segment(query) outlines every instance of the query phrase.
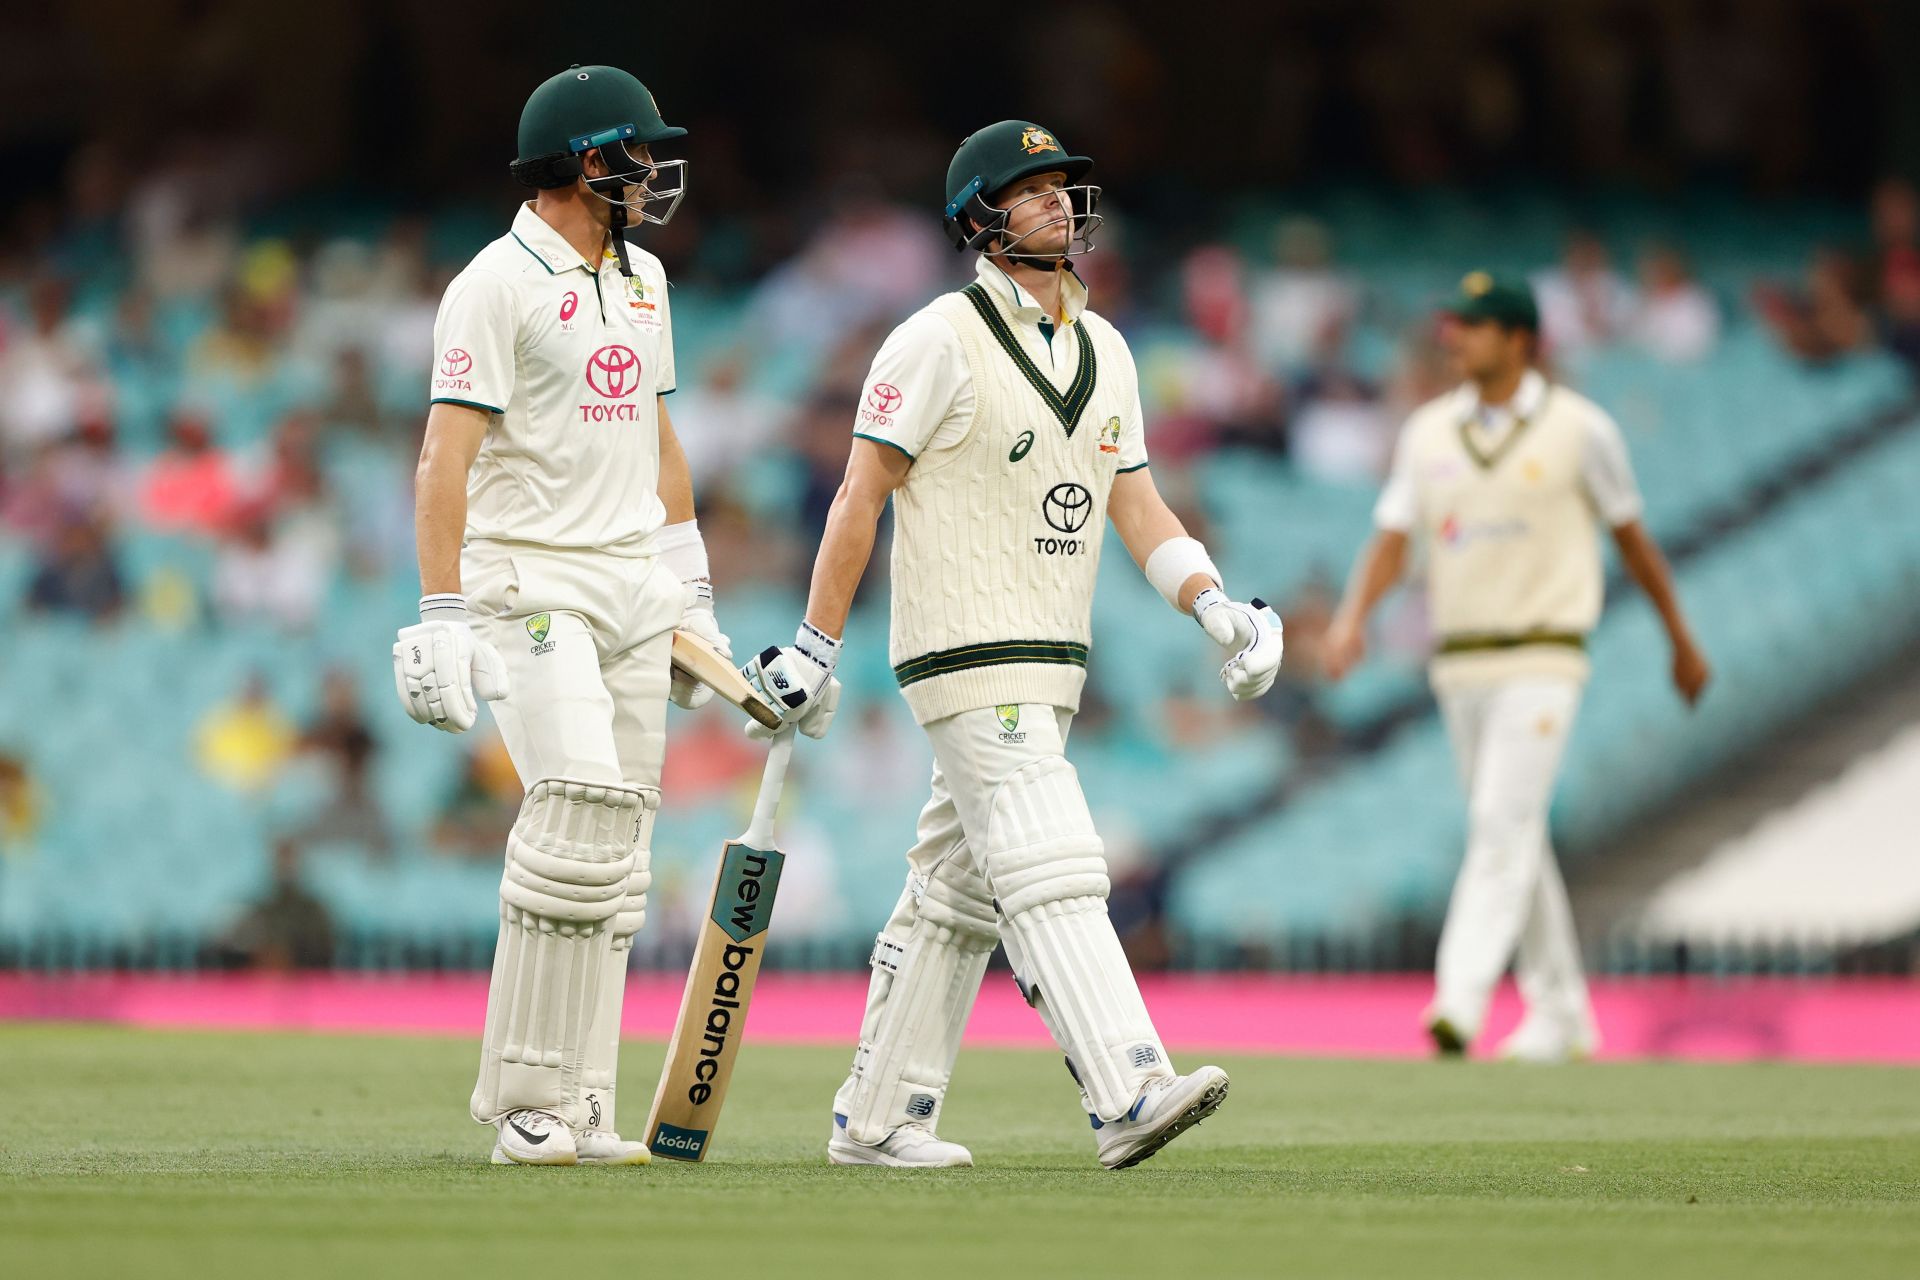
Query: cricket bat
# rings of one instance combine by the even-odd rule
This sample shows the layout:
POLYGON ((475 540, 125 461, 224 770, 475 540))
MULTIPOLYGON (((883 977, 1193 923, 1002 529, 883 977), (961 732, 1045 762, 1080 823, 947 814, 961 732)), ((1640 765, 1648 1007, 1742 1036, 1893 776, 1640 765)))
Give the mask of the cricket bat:
POLYGON ((724 846, 710 909, 701 926, 686 988, 647 1126, 645 1144, 656 1157, 702 1162, 708 1153, 729 1086, 764 950, 767 930, 785 857, 774 847, 773 824, 793 746, 794 730, 787 727, 773 736, 751 822, 743 835, 724 846))
POLYGON ((781 724, 779 713, 766 702, 732 663, 698 635, 686 630, 677 630, 673 633, 671 657, 672 665, 691 678, 707 685, 722 699, 743 710, 766 729, 778 730, 781 724))

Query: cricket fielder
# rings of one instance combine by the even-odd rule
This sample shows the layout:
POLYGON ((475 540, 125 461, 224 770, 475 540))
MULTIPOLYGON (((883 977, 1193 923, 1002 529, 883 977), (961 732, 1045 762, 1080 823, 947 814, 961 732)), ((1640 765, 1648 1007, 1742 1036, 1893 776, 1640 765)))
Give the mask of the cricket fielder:
POLYGON ((676 387, 669 302, 662 263, 624 238, 629 217, 665 224, 685 191, 685 161, 655 161, 650 146, 685 134, 664 123, 652 96, 634 76, 610 66, 572 67, 538 86, 523 109, 513 176, 536 195, 449 286, 438 315, 433 393, 416 485, 421 622, 401 630, 393 651, 398 696, 412 719, 452 733, 473 727, 478 699, 488 700, 527 794, 508 841, 474 1120, 496 1126, 495 1164, 646 1163, 645 1146, 618 1137, 614 1089, 626 961, 645 914, 651 828, 660 800, 666 701, 696 707, 712 693, 670 672, 671 631, 684 626, 727 650, 718 628, 686 462, 662 398, 676 387))
POLYGON ((931 739, 936 762, 904 891, 873 951, 870 992, 851 1074, 836 1096, 828 1152, 833 1163, 913 1167, 971 1165, 970 1152, 935 1131, 968 1014, 996 941, 1004 944, 1020 988, 1065 1053, 1108 1168, 1138 1164, 1220 1105, 1229 1081, 1217 1066, 1177 1076, 1156 1033, 1105 907, 1109 884, 1102 844, 1063 748, 1086 675, 1091 602, 1106 519, 1172 607, 1191 614, 1227 655, 1221 678, 1235 698, 1255 698, 1271 686, 1283 655, 1280 620, 1266 607, 1230 601, 1206 552, 1164 504, 1148 471, 1135 368, 1125 341, 1093 311, 1068 258, 1091 248, 1099 188, 1084 183, 1092 164, 1032 122, 1002 121, 966 138, 948 169, 945 223, 956 248, 981 252, 974 283, 938 299, 897 328, 877 353, 857 417, 850 459, 815 564, 806 616, 791 647, 765 649, 745 670, 804 733, 823 735, 839 698, 833 670, 852 597, 871 554, 877 518, 891 496, 895 511, 891 659, 907 702, 931 739))
POLYGON ((1410 415, 1375 512, 1376 535, 1361 554, 1326 641, 1328 675, 1337 681, 1363 656, 1367 614, 1402 575, 1411 538, 1426 550, 1429 607, 1439 646, 1429 669, 1468 796, 1468 846, 1441 935, 1428 1031, 1441 1054, 1461 1054, 1477 1035, 1494 988, 1511 960, 1528 1013, 1502 1053, 1528 1061, 1555 1062, 1590 1053, 1598 1042, 1565 888, 1549 844, 1548 814, 1556 774, 1589 671, 1584 640, 1600 616, 1603 591, 1598 525, 1610 527, 1626 567, 1657 607, 1671 640, 1673 682, 1686 702, 1696 701, 1710 677, 1707 662, 1691 637, 1662 554, 1641 523, 1642 503, 1620 431, 1606 411, 1534 370, 1539 315, 1529 286, 1473 272, 1450 307, 1449 343, 1466 382, 1410 415))

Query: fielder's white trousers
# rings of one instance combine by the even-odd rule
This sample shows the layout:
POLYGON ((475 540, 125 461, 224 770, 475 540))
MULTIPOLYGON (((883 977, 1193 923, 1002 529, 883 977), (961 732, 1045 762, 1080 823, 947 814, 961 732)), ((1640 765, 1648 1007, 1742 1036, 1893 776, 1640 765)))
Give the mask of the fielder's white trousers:
POLYGON ((1572 680, 1532 677, 1448 690, 1438 696, 1468 800, 1468 849, 1451 897, 1439 947, 1433 1015, 1446 1018, 1469 1039, 1478 1033, 1497 982, 1511 962, 1530 1018, 1547 1018, 1570 1034, 1590 1033, 1592 1016, 1566 889, 1550 846, 1548 817, 1555 779, 1580 702, 1581 686, 1572 680))
POLYGON ((489 704, 523 785, 548 776, 658 788, 663 764, 672 630, 683 612, 685 586, 653 557, 626 558, 595 552, 491 541, 470 543, 462 553, 462 575, 475 632, 500 650, 509 672, 510 698, 489 704))

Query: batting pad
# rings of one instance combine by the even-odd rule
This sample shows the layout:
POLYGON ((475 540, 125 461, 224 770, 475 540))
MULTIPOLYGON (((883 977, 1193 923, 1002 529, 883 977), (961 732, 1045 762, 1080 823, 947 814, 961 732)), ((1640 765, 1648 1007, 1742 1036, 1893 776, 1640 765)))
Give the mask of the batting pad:
POLYGON ((1070 763, 1058 756, 1032 762, 1011 775, 995 794, 989 821, 986 872, 1003 919, 1003 940, 1023 991, 1067 1056, 1094 1115, 1111 1122, 1127 1114, 1147 1079, 1173 1074, 1106 909, 1109 883, 1100 842, 1070 763))
POLYGON ((583 1060, 581 1092, 581 1128, 616 1132, 615 1099, 621 1023, 628 966, 634 936, 644 924, 647 892, 651 882, 650 865, 651 834, 662 799, 657 788, 639 786, 643 806, 636 843, 622 901, 609 926, 609 944, 583 1060))
POLYGON ((969 1014, 999 932, 985 882, 977 872, 951 857, 938 862, 929 876, 912 875, 888 929, 880 934, 869 962, 874 970, 852 1074, 835 1099, 835 1115, 844 1118, 845 1133, 855 1142, 876 1144, 901 1125, 915 1121, 935 1128, 969 1014))
POLYGON ((625 786, 552 778, 532 784, 508 840, 505 872, 500 885, 501 924, 492 973, 480 1072, 471 1103, 471 1115, 484 1124, 521 1107, 550 1111, 572 1127, 580 1127, 578 1100, 583 1053, 609 948, 609 925, 626 896, 634 848, 645 810, 643 794, 625 786))

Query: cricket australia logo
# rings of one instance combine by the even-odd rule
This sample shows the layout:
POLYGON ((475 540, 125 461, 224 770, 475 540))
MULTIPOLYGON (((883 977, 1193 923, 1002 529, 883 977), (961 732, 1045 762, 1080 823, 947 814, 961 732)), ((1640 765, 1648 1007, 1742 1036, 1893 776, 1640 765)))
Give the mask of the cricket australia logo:
POLYGON ((1022 130, 1020 145, 1023 151, 1030 155, 1034 155, 1052 151, 1057 152, 1060 148, 1055 139, 1046 131, 1036 126, 1029 126, 1022 130))
POLYGON ((1017 704, 1003 704, 995 707, 995 714, 1003 730, 997 735, 1002 742, 1012 744, 1023 743, 1027 735, 1019 729, 1021 710, 1017 704))
POLYGON ((1118 454, 1121 434, 1121 422, 1118 416, 1109 416, 1099 436, 1099 452, 1103 454, 1118 454))
POLYGON ((555 643, 548 639, 551 623, 550 613, 543 612, 527 618, 525 625, 528 633, 535 643, 531 648, 531 653, 538 655, 552 651, 555 643))

